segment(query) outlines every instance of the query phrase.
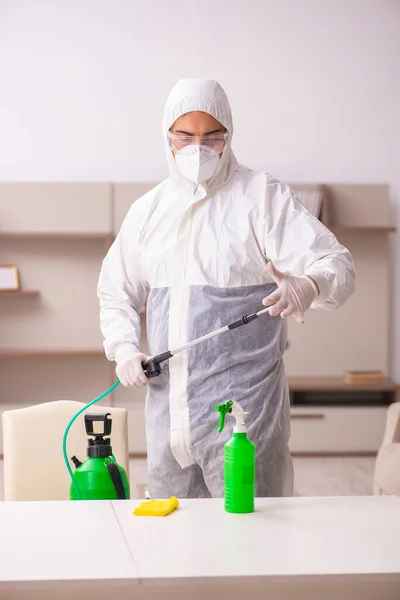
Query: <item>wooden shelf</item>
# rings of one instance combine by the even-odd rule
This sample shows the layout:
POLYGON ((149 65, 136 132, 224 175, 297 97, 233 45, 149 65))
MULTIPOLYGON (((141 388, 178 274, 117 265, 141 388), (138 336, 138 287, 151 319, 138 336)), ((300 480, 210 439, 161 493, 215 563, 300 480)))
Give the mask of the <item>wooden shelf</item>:
POLYGON ((94 240, 104 241, 108 242, 113 240, 114 238, 113 234, 109 232, 10 232, 0 231, 0 240, 56 240, 94 240))
POLYGON ((317 377, 313 378, 309 377, 288 377, 290 392, 337 392, 360 391, 396 391, 400 387, 395 382, 388 378, 384 378, 382 382, 372 384, 347 384, 342 377, 317 377))
POLYGON ((38 296, 40 292, 37 290, 3 290, 1 291, 0 292, 0 298, 4 298, 4 297, 8 298, 15 297, 34 297, 38 296))
POLYGON ((84 357, 102 357, 106 358, 103 349, 33 349, 15 349, 0 349, 0 360, 5 359, 34 358, 54 358, 77 357, 81 356, 84 357))

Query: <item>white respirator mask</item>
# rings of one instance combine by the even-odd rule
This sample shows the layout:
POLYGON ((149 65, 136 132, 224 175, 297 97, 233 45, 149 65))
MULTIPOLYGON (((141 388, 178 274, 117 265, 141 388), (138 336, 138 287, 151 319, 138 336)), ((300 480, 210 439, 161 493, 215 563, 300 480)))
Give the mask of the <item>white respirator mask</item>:
POLYGON ((211 178, 214 174, 217 168, 221 156, 212 148, 208 146, 198 145, 188 145, 176 152, 175 157, 176 164, 179 171, 182 176, 196 184, 199 184, 211 178))

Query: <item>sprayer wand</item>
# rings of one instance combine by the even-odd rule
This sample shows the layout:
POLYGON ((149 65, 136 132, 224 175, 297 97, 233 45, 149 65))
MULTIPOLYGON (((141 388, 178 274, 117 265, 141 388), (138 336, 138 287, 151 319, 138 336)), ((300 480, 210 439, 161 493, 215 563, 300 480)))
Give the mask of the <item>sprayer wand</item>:
POLYGON ((273 307, 271 306, 252 313, 243 316, 238 320, 232 323, 194 340, 174 350, 165 352, 148 359, 142 363, 143 370, 149 379, 157 377, 161 374, 161 364, 174 356, 195 346, 205 341, 213 338, 225 332, 238 328, 251 322, 268 312, 273 307))
MULTIPOLYGON (((161 373, 161 364, 172 357, 202 342, 217 336, 227 331, 232 330, 247 324, 270 311, 272 305, 257 312, 245 315, 237 321, 194 340, 175 350, 166 352, 151 358, 143 362, 142 366, 146 374, 149 379, 159 376, 161 373)), ((63 438, 62 445, 63 455, 65 463, 75 488, 78 499, 81 499, 81 494, 68 459, 67 450, 67 440, 69 431, 73 423, 80 414, 112 392, 120 383, 119 378, 111 387, 99 396, 81 408, 72 418, 67 425, 63 438)), ((232 406, 237 403, 231 401, 226 404, 222 410, 218 409, 221 413, 221 417, 220 426, 222 430, 224 424, 225 416, 228 412, 232 412, 232 406)))

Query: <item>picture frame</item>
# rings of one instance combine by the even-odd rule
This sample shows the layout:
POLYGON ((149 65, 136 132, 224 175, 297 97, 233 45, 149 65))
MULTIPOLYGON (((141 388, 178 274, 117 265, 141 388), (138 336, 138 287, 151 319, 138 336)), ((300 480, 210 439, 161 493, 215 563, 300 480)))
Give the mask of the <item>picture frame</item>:
POLYGON ((0 265, 0 292, 11 291, 18 291, 20 288, 19 275, 17 267, 14 265, 0 265))

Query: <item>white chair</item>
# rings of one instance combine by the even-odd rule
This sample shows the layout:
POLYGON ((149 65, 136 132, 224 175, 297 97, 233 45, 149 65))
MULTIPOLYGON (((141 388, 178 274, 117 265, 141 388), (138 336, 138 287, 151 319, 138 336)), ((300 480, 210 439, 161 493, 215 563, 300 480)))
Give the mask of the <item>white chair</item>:
MULTIPOLYGON (((3 413, 4 491, 5 501, 24 500, 68 500, 71 480, 63 459, 62 442, 64 431, 70 419, 84 404, 74 401, 54 401, 16 410, 7 411, 3 413)), ((73 424, 68 435, 67 448, 68 457, 75 455, 82 461, 86 460, 87 436, 84 423, 84 413, 110 413, 112 420, 111 442, 113 452, 117 461, 126 471, 129 479, 129 459, 126 409, 94 405, 83 413, 73 424)))
POLYGON ((386 427, 382 444, 378 452, 375 465, 374 484, 374 494, 395 495, 400 495, 400 402, 395 402, 389 406, 387 413, 386 427))

